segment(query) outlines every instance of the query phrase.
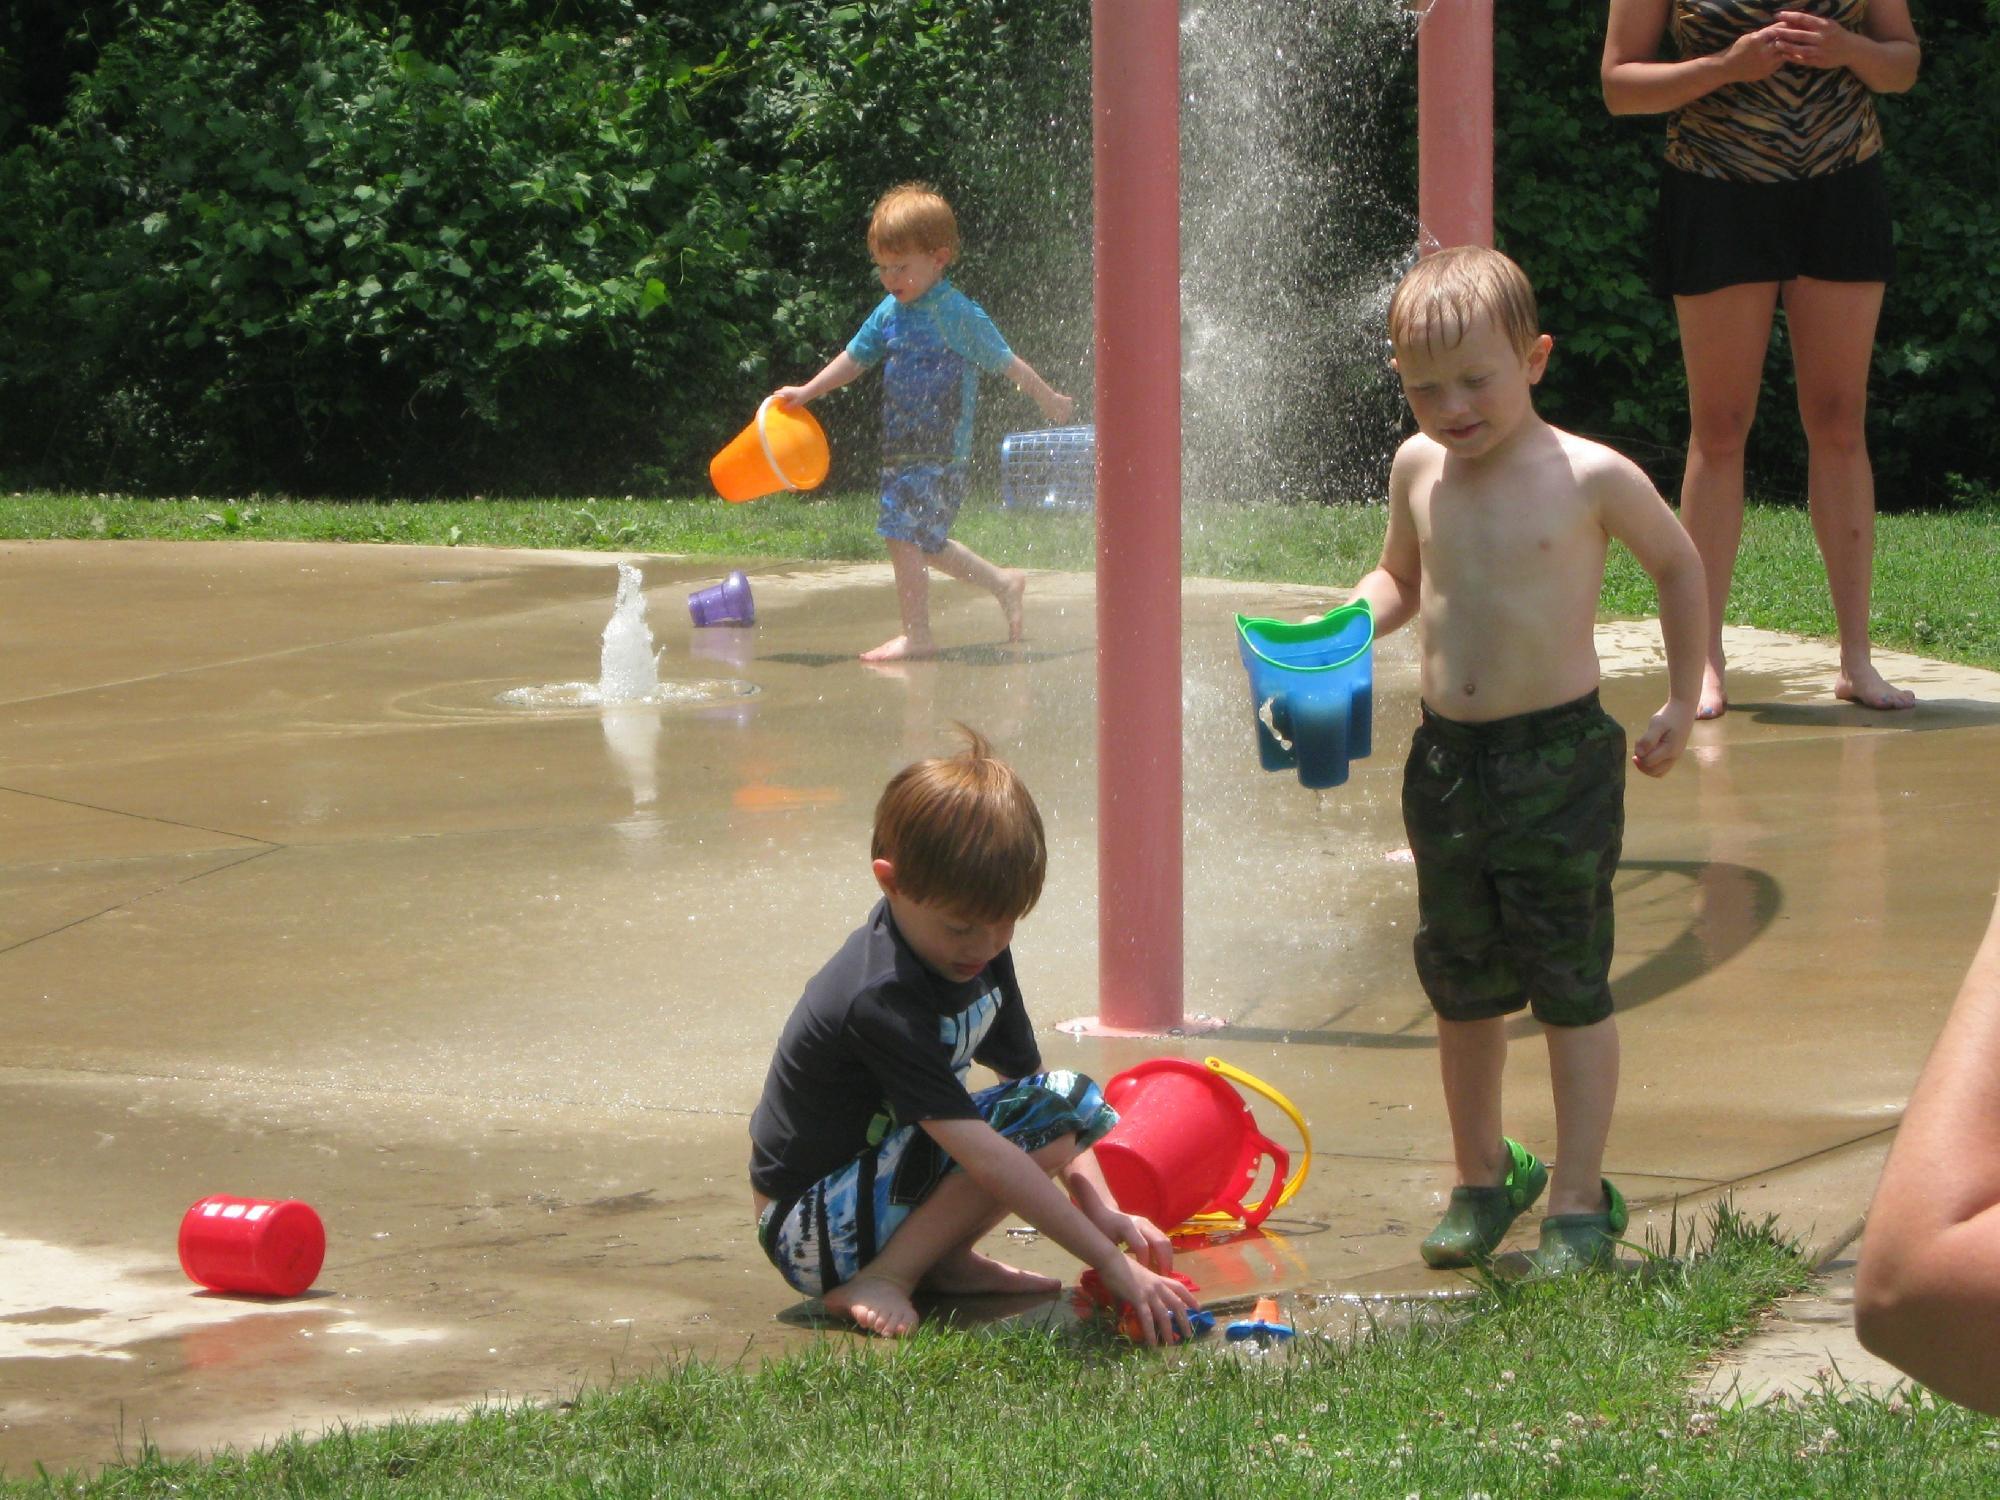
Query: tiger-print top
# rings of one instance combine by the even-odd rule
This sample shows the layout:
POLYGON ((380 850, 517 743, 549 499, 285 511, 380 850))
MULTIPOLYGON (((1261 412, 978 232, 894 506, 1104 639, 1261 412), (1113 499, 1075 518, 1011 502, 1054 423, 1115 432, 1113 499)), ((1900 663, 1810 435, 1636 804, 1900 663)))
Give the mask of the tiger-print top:
MULTIPOLYGON (((1675 168, 1698 175, 1749 181, 1782 181, 1816 176, 1858 164, 1882 150, 1881 132, 1871 92, 1851 70, 1786 65, 1764 80, 1726 85, 1669 114, 1666 159, 1675 168)), ((1792 9, 1825 16, 1852 30, 1860 30, 1868 0, 1673 0, 1670 30, 1682 59, 1724 51, 1740 34, 1772 24, 1779 10, 1792 9)))

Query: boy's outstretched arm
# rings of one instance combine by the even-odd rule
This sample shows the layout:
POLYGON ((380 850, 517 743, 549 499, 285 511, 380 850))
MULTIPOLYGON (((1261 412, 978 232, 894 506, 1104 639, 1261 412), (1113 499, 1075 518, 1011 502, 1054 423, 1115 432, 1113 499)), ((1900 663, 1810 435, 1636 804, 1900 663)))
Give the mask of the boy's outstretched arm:
POLYGON ((781 407, 804 405, 833 390, 852 382, 866 372, 866 368, 843 349, 810 380, 802 385, 784 386, 774 392, 773 397, 781 407))
POLYGON ((1606 448, 1589 480, 1605 532, 1626 546, 1655 583, 1669 678, 1669 697, 1633 747, 1633 762, 1640 771, 1657 778, 1669 771, 1687 747, 1698 707, 1707 620, 1706 587, 1700 556, 1678 520, 1638 465, 1606 448))
POLYGON ((1024 392, 1032 398, 1052 425, 1063 425, 1069 422, 1074 414, 1075 402, 1073 397, 1056 392, 1020 355, 1014 355, 1004 374, 1024 392))
POLYGON ((1027 1154, 979 1119, 942 1119, 921 1121, 921 1126, 988 1195, 1097 1271, 1110 1293, 1133 1307, 1147 1344, 1168 1342, 1177 1324, 1182 1337, 1189 1333, 1184 1314, 1199 1304, 1183 1284, 1148 1270, 1129 1257, 1069 1199, 1027 1154))
POLYGON ((1856 1296, 1856 1330, 1863 1345, 1953 1401, 1992 1415, 2000 1410, 2000 1193, 2000 903, 1996 903, 1986 934, 1912 1095, 1872 1204, 1860 1255, 1856 1296))
POLYGON ((1145 1216, 1126 1213, 1118 1206, 1092 1149, 1080 1153, 1060 1174, 1074 1204, 1113 1242, 1123 1244, 1141 1265, 1158 1272, 1171 1271, 1173 1255, 1171 1237, 1145 1216))
POLYGON ((1371 608, 1376 636, 1386 635, 1412 619, 1418 613, 1421 589, 1421 553, 1408 498, 1420 440, 1413 438, 1405 442, 1395 457, 1390 476, 1387 525, 1380 559, 1375 569, 1361 578, 1354 589, 1354 600, 1366 600, 1371 608))

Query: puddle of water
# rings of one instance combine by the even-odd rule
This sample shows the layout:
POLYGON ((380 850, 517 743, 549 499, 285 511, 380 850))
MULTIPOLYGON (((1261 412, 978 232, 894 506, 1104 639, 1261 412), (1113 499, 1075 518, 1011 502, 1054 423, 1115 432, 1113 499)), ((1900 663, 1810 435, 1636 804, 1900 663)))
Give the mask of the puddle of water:
POLYGON ((717 677, 664 681, 644 700, 607 701, 598 683, 578 682, 523 686, 515 679, 481 679, 427 688, 395 698, 388 707, 393 715, 418 719, 483 720, 517 719, 525 715, 548 718, 593 716, 626 708, 693 709, 723 705, 740 705, 762 692, 756 684, 742 679, 717 677))
POLYGON ((669 706, 697 706, 755 694, 758 690, 754 684, 734 679, 699 679, 688 681, 664 681, 639 696, 607 695, 601 683, 575 682, 516 688, 497 694, 493 701, 507 707, 542 712, 648 705, 669 706))

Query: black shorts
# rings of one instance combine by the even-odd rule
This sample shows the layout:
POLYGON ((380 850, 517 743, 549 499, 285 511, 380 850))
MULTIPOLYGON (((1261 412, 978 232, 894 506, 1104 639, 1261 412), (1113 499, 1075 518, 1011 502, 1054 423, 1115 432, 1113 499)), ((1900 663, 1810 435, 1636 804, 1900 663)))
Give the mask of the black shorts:
POLYGON ((1837 282, 1888 282, 1894 263, 1893 231, 1879 154, 1859 164, 1814 177, 1778 182, 1751 182, 1701 176, 1663 165, 1655 238, 1654 289, 1663 296, 1693 296, 1739 284, 1787 281, 1802 276, 1837 282))

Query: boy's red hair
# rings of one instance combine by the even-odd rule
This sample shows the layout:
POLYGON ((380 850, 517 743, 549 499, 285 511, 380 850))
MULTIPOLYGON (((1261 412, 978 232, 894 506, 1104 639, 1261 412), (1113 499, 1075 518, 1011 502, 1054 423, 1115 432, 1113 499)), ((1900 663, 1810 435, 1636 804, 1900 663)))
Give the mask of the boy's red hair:
POLYGON ((872 254, 947 251, 955 258, 959 248, 959 237, 954 214, 943 196, 927 183, 905 182, 889 189, 875 202, 866 241, 872 254))

